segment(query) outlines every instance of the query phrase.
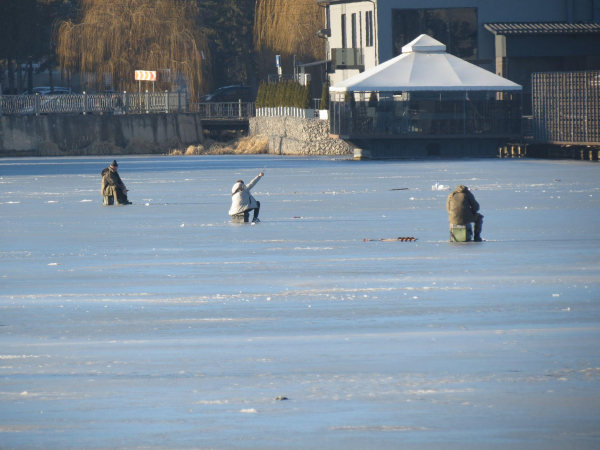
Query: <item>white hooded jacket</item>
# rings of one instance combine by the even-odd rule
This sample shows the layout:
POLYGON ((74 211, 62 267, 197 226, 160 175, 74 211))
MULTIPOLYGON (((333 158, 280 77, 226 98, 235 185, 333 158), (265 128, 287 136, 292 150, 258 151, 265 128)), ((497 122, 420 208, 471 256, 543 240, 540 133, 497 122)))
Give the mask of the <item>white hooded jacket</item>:
POLYGON ((233 185, 232 190, 232 204, 228 215, 234 215, 239 214, 250 209, 256 208, 258 206, 256 201, 250 193, 250 191, 259 180, 261 178, 259 175, 252 180, 248 185, 238 182, 233 185))

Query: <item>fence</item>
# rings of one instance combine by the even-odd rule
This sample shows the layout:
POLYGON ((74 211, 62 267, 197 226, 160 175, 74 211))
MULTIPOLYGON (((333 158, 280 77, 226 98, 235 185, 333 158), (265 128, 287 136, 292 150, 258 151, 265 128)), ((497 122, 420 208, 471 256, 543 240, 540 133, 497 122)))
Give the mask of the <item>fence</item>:
POLYGON ((189 105, 189 112, 199 113, 202 118, 209 119, 237 119, 244 120, 255 115, 255 104, 252 102, 245 102, 237 101, 239 102, 219 103, 213 103, 209 102, 203 103, 193 103, 189 105))
POLYGON ((532 74, 533 112, 533 130, 534 140, 542 142, 572 144, 600 144, 600 71, 582 71, 580 72, 558 72, 536 73, 532 74))
POLYGON ((256 117, 278 117, 285 116, 290 117, 305 118, 315 118, 315 109, 303 109, 292 107, 266 107, 262 108, 258 108, 256 111, 256 117))
POLYGON ((533 139, 534 135, 533 134, 533 116, 523 116, 522 119, 522 129, 523 139, 528 140, 529 140, 533 139))
POLYGON ((143 93, 79 94, 49 95, 40 95, 0 96, 0 114, 13 115, 66 114, 134 114, 157 113, 184 112, 188 111, 187 97, 185 92, 147 92, 143 93))

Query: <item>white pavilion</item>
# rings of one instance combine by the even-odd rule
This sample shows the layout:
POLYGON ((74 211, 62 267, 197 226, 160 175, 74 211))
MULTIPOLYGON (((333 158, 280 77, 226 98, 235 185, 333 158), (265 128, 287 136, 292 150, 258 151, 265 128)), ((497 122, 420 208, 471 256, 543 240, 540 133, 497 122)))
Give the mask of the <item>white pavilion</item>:
POLYGON ((330 108, 331 134, 345 139, 388 138, 420 138, 437 139, 460 138, 483 138, 495 140, 520 138, 522 86, 445 52, 447 46, 427 35, 421 35, 402 49, 402 54, 386 62, 330 87, 330 108))

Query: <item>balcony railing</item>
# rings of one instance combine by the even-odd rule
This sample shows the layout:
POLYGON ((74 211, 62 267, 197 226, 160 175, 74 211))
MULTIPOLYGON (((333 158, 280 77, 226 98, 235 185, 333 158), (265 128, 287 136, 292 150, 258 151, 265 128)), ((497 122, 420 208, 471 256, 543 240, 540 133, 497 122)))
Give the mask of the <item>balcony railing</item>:
POLYGON ((336 69, 352 68, 353 69, 364 69, 364 55, 362 49, 358 48, 335 48, 331 50, 331 56, 333 67, 336 69))

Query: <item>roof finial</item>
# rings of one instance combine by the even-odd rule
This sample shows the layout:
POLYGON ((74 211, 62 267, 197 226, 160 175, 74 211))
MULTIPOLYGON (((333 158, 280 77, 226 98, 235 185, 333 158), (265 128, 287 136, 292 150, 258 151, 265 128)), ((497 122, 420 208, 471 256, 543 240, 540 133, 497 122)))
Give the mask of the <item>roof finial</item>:
POLYGON ((403 53, 423 53, 442 52, 446 52, 446 46, 442 43, 431 37, 425 34, 422 34, 411 42, 403 47, 402 50, 403 53))

